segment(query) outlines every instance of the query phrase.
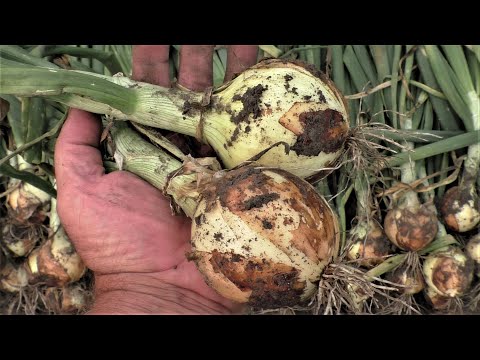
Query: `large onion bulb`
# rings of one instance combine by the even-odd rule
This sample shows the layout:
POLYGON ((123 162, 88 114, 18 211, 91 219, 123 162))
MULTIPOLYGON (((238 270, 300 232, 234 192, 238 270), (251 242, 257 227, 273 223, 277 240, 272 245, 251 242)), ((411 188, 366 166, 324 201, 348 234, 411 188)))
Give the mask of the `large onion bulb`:
POLYGON ((216 90, 212 98, 212 111, 205 113, 204 130, 207 141, 215 150, 227 168, 231 168, 258 154, 262 151, 281 141, 287 143, 291 151, 287 154, 284 146, 277 146, 271 149, 258 160, 259 164, 281 168, 301 177, 307 177, 332 164, 341 153, 349 129, 347 112, 345 100, 333 83, 317 70, 302 63, 276 59, 269 59, 249 68, 232 81, 216 90))
POLYGON ((320 279, 323 269, 337 253, 339 244, 339 229, 336 217, 326 201, 318 195, 310 184, 283 170, 271 168, 245 166, 229 172, 223 177, 215 178, 205 190, 196 210, 192 227, 192 258, 208 284, 220 294, 229 299, 242 303, 247 303, 256 307, 271 308, 296 305, 310 298, 316 290, 316 282, 320 279))

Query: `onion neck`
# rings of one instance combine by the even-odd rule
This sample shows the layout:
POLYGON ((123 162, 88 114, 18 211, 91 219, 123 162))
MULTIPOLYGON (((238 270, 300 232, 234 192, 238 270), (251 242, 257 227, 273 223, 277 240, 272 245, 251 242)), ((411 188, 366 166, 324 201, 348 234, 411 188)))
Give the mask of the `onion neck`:
MULTIPOLYGON (((127 170, 137 175, 162 191, 165 189, 169 175, 181 167, 182 163, 158 148, 142 139, 136 132, 132 130, 124 123, 117 122, 112 129, 112 135, 115 145, 115 155, 121 169, 127 170)), ((183 187, 195 181, 195 175, 176 176, 171 180, 168 189, 166 190, 167 194, 173 197, 176 203, 180 206, 187 216, 192 218, 198 203, 195 198, 181 196, 183 187)))
POLYGON ((2 75, 0 79, 0 93, 21 96, 42 96, 69 106, 95 113, 109 115, 121 120, 131 120, 142 124, 174 131, 188 135, 195 136, 197 126, 200 121, 200 111, 188 110, 188 103, 193 105, 202 103, 203 94, 176 87, 168 88, 134 81, 126 77, 118 76, 113 77, 87 72, 22 65, 13 65, 5 62, 2 66, 2 75))
POLYGON ((464 164, 463 181, 469 183, 474 186, 476 180, 479 173, 480 163, 480 142, 469 146, 468 150, 467 157, 464 164))

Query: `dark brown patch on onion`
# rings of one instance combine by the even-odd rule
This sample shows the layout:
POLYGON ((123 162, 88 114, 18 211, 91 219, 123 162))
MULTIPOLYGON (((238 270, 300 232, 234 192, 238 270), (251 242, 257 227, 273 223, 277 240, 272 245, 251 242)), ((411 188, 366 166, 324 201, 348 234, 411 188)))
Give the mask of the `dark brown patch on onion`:
POLYGON ((217 251, 213 251, 210 262, 215 272, 220 272, 239 288, 244 291, 252 290, 249 300, 249 304, 255 307, 264 308, 291 306, 299 304, 301 295, 305 286, 305 282, 298 281, 298 271, 294 268, 284 264, 275 263, 264 259, 260 259, 253 257, 247 259, 239 255, 235 255, 237 261, 233 261, 233 254, 223 254, 217 251))
MULTIPOLYGON (((458 224, 456 216, 462 207, 470 202, 473 202, 474 208, 480 210, 480 202, 478 197, 475 191, 470 191, 470 186, 454 186, 446 191, 440 205, 440 211, 443 220, 446 225, 452 230, 456 231, 460 231, 460 225, 458 224), (458 202, 458 205, 455 205, 455 202, 458 202)), ((472 218, 473 219, 465 219, 466 221, 470 220, 472 223, 476 220, 472 218)))
POLYGON ((464 294, 468 289, 470 285, 474 268, 474 263, 469 257, 463 266, 458 264, 453 257, 438 255, 436 265, 432 273, 432 282, 442 293, 446 294, 453 289, 459 294, 464 294))
POLYGON ((312 156, 318 156, 320 152, 329 153, 336 152, 341 149, 347 137, 348 127, 341 113, 335 110, 328 109, 324 110, 300 113, 299 120, 303 127, 303 132, 297 136, 297 142, 290 148, 299 155, 312 156))
POLYGON ((272 201, 276 200, 280 197, 278 193, 267 193, 269 194, 264 194, 255 196, 248 199, 244 202, 244 209, 246 210, 250 210, 253 208, 259 208, 266 204, 267 204, 272 201))
POLYGON ((248 122, 248 118, 251 113, 253 118, 256 118, 261 115, 260 103, 260 99, 263 93, 267 88, 262 85, 263 84, 259 84, 254 87, 247 89, 245 93, 241 96, 237 94, 232 99, 232 101, 241 101, 243 105, 242 110, 237 114, 231 117, 232 122, 238 125, 242 122, 248 122))
POLYGON ((410 251, 417 251, 427 246, 435 237, 438 230, 437 218, 436 218, 435 214, 426 207, 422 205, 420 208, 413 212, 407 209, 392 209, 387 214, 384 227, 388 237, 396 245, 403 250, 410 251), (397 218, 395 218, 399 211, 401 215, 397 218))
MULTIPOLYGON (((52 240, 48 240, 39 250, 38 248, 37 260, 38 274, 33 274, 29 282, 32 284, 44 284, 48 286, 55 287, 61 287, 65 285, 70 281, 70 277, 66 271, 57 261, 52 255, 51 250, 52 240)), ((30 256, 34 256, 33 252, 30 256)))
POLYGON ((272 229, 274 225, 269 220, 265 219, 263 219, 262 222, 263 228, 266 229, 272 229))

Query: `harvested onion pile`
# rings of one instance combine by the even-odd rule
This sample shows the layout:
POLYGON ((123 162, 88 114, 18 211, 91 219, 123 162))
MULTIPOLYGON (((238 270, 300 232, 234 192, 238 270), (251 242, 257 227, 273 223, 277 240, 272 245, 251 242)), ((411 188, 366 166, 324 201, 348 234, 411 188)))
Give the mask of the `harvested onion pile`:
MULTIPOLYGON (((1 66, 0 95, 6 95, 10 104, 9 121, 14 118, 16 96, 36 98, 23 100, 22 107, 36 109, 45 101, 45 108, 59 121, 64 110, 58 103, 105 115, 118 121, 110 124, 106 160, 115 159, 119 167, 145 179, 173 199, 174 208, 192 218, 192 251, 188 254, 212 289, 227 298, 263 311, 287 307, 315 313, 354 313, 403 314, 480 312, 480 295, 478 243, 479 203, 480 59, 478 46, 332 46, 326 50, 309 46, 302 48, 263 46, 264 55, 295 54, 292 58, 264 59, 225 84, 198 93, 176 86, 165 88, 131 80, 128 47, 104 49, 101 57, 109 71, 97 62, 94 70, 65 54, 93 56, 100 53, 68 47, 34 48, 31 53, 19 47, 0 47, 1 66), (209 144, 218 158, 191 158, 167 141, 156 128, 190 136, 186 143, 209 144), (121 70, 126 76, 109 76, 121 70), (60 57, 41 58, 53 54, 64 54, 60 57)), ((40 240, 31 236, 45 232, 29 229, 27 241, 21 241, 26 225, 5 225, 0 279, 6 292, 44 285, 44 302, 57 313, 76 312, 87 306, 88 294, 75 285, 86 270, 55 217, 50 215, 48 227, 61 229, 40 240), (73 255, 68 260, 58 255, 66 251, 73 255)), ((9 195, 9 210, 18 223, 24 218, 46 225, 49 207, 55 208, 55 202, 27 194, 31 184, 24 182, 9 195)), ((45 180, 49 176, 37 167, 43 161, 29 149, 24 151, 27 161, 45 180)), ((222 48, 215 53, 215 79, 222 78, 222 53, 222 48)), ((33 139, 20 138, 15 127, 11 130, 17 147, 33 139)), ((27 112, 26 127, 41 118, 27 112)), ((173 57, 170 69, 179 68, 173 57)))

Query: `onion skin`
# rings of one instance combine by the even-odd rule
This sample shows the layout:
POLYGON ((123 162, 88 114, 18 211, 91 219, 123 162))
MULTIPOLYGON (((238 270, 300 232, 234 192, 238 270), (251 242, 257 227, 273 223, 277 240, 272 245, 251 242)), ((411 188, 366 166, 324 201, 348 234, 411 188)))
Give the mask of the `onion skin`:
POLYGON ((456 186, 451 188, 445 193, 440 206, 440 210, 444 223, 452 230, 458 232, 465 232, 474 229, 480 221, 480 202, 474 186, 456 186))
POLYGON ((404 286, 399 290, 405 294, 412 295, 416 294, 422 291, 425 287, 425 282, 422 275, 420 271, 415 272, 413 275, 411 270, 410 272, 405 264, 403 264, 398 267, 392 272, 388 276, 388 280, 394 283, 404 286))
POLYGON ((50 195, 27 183, 21 182, 19 186, 8 195, 7 200, 10 215, 20 224, 28 222, 42 223, 46 217, 46 208, 51 198, 50 195))
POLYGON ((0 234, 0 239, 3 243, 6 248, 16 257, 22 257, 28 255, 32 251, 36 244, 40 237, 37 237, 38 233, 33 232, 29 233, 29 227, 37 225, 17 225, 13 223, 9 223, 7 222, 4 226, 0 234))
POLYGON ((275 308, 295 305, 307 300, 313 295, 316 289, 315 281, 319 280, 324 267, 337 255, 339 243, 339 229, 336 216, 323 198, 317 194, 311 185, 286 171, 278 169, 246 166, 230 171, 224 176, 213 181, 202 194, 192 224, 192 251, 189 256, 194 261, 208 284, 220 294, 231 300, 262 308, 275 308))
POLYGON ((8 262, 0 271, 0 290, 7 291, 5 292, 15 293, 19 291, 24 287, 28 285, 29 278, 26 270, 21 266, 17 267, 8 262))
POLYGON ((296 61, 289 61, 277 59, 267 59, 246 70, 235 79, 216 90, 212 98, 212 113, 205 113, 205 134, 209 143, 215 150, 227 168, 232 168, 253 157, 262 151, 281 141, 289 144, 290 150, 287 154, 283 145, 273 147, 257 161, 261 165, 282 168, 302 178, 313 176, 321 169, 329 166, 341 155, 349 130, 348 110, 345 99, 332 82, 312 66, 296 61))
POLYGON ((47 303, 47 307, 57 314, 75 314, 82 313, 87 310, 90 302, 90 294, 79 285, 75 284, 61 288, 46 288, 45 295, 47 303))
POLYGON ((475 263, 476 269, 476 273, 477 277, 480 277, 480 233, 471 237, 466 246, 466 251, 469 256, 475 263))
POLYGON ((444 250, 430 254, 425 260, 423 266, 423 270, 426 282, 429 287, 442 296, 451 297, 461 296, 465 294, 469 288, 473 279, 473 274, 474 264, 472 260, 463 253, 460 249, 451 247, 444 250))
POLYGON ((446 310, 449 304, 450 297, 444 296, 435 291, 433 288, 427 286, 425 289, 424 294, 426 299, 435 310, 446 310))
POLYGON ((42 246, 34 250, 29 256, 25 265, 28 271, 31 275, 30 283, 34 284, 41 283, 54 287, 62 287, 70 283, 76 282, 84 275, 86 268, 83 262, 66 235, 62 227, 57 230, 52 239, 47 240, 42 246))
POLYGON ((417 251, 422 249, 432 242, 436 235, 438 230, 437 218, 434 212, 424 205, 420 205, 419 207, 411 209, 398 207, 391 209, 387 214, 384 221, 384 229, 387 236, 392 243, 401 249, 407 251, 417 251))
POLYGON ((377 225, 370 225, 370 230, 366 238, 359 238, 348 248, 347 257, 350 260, 362 259, 358 262, 362 267, 371 268, 383 262, 387 256, 391 253, 392 247, 382 228, 377 225))

